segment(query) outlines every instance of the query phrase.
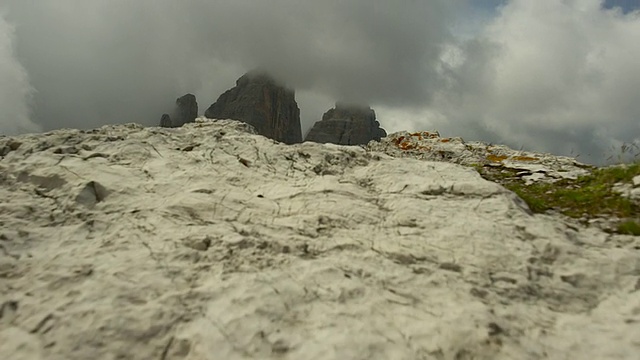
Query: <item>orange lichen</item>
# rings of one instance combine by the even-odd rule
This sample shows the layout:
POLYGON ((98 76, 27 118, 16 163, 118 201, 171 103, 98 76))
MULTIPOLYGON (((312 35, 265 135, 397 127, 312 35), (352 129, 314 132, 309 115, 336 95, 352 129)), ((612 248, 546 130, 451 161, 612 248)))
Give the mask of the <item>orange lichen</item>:
POLYGON ((395 144, 398 145, 403 141, 405 137, 404 136, 400 136, 400 137, 394 140, 395 144))
POLYGON ((416 147, 416 145, 409 142, 403 142, 399 144, 399 147, 403 150, 408 150, 415 149, 416 147))
POLYGON ((426 132, 419 132, 409 133, 408 136, 400 136, 393 140, 394 144, 401 150, 417 150, 428 151, 432 150, 429 147, 421 145, 417 142, 427 138, 434 138, 438 137, 437 134, 433 134, 426 132))
POLYGON ((522 161, 534 161, 539 160, 538 158, 525 156, 516 156, 512 158, 513 160, 522 161))
POLYGON ((508 156, 504 155, 500 155, 491 154, 487 155, 487 160, 491 161, 492 162, 500 162, 508 158, 508 156))
POLYGON ((449 138, 443 138, 439 140, 440 142, 447 143, 451 141, 451 139, 449 138))

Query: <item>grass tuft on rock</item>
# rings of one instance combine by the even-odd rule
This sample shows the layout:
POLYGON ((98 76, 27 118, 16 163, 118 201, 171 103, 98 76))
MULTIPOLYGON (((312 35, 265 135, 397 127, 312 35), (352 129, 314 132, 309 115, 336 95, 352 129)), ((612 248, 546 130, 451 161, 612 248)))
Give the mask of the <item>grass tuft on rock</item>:
POLYGON ((631 183, 634 176, 640 175, 640 162, 626 165, 619 165, 603 168, 593 169, 589 175, 582 176, 574 180, 565 179, 551 183, 536 183, 527 185, 510 169, 496 169, 478 166, 474 166, 479 173, 486 179, 497 182, 514 192, 523 199, 534 213, 544 213, 550 210, 554 210, 573 218, 585 220, 604 217, 619 220, 616 228, 611 231, 622 234, 640 235, 640 204, 615 192, 613 188, 615 183, 631 183))
POLYGON ((619 224, 617 229, 619 234, 625 234, 629 235, 640 236, 640 225, 638 222, 634 221, 626 221, 619 224))

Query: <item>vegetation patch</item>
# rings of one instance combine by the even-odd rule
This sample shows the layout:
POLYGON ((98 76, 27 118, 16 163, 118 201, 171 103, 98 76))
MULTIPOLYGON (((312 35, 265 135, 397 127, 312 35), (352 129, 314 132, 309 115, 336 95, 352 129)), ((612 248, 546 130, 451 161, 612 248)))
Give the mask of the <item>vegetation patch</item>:
POLYGON ((499 183, 515 193, 525 201, 534 213, 543 213, 550 210, 554 210, 573 218, 585 220, 602 217, 619 220, 613 232, 634 235, 640 235, 640 206, 638 202, 622 196, 613 190, 614 184, 619 183, 630 183, 634 177, 640 175, 640 163, 628 165, 594 169, 589 175, 582 176, 574 180, 565 179, 551 183, 541 182, 527 185, 515 175, 516 170, 483 166, 473 166, 485 179, 499 183))
POLYGON ((635 236, 640 236, 640 225, 638 222, 634 221, 623 221, 625 222, 621 222, 618 226, 618 232, 622 234, 634 235, 635 236))

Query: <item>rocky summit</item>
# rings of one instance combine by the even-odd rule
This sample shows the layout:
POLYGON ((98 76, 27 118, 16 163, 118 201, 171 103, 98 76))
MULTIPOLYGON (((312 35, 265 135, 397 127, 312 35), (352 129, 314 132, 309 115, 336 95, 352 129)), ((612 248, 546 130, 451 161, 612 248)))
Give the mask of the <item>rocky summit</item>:
POLYGON ((265 73, 258 71, 252 71, 238 79, 235 87, 223 93, 205 112, 206 118, 219 119, 233 119, 245 122, 254 127, 258 133, 271 139, 288 144, 298 143, 302 142, 300 118, 300 111, 295 100, 295 92, 279 84, 271 77, 265 73))
POLYGON ((323 116, 321 121, 316 122, 304 140, 320 143, 330 143, 342 145, 357 145, 366 144, 373 140, 379 141, 387 135, 384 129, 380 128, 380 124, 376 119, 375 111, 368 106, 352 105, 337 103, 335 107, 326 112, 323 116))
POLYGON ((187 94, 177 99, 173 110, 171 114, 163 114, 161 118, 160 125, 162 127, 179 127, 187 123, 194 122, 198 114, 198 106, 195 95, 191 94, 187 94))
POLYGON ((262 137, 244 121, 200 119, 177 128, 145 127, 135 124, 112 125, 90 130, 59 130, 0 139, 0 359, 105 359, 506 359, 638 359, 640 341, 640 236, 609 233, 555 215, 535 213, 522 198, 499 183, 485 179, 474 167, 519 166, 533 184, 589 170, 571 159, 522 153, 503 147, 444 138, 432 132, 398 133, 360 147, 308 142, 288 145, 262 137))

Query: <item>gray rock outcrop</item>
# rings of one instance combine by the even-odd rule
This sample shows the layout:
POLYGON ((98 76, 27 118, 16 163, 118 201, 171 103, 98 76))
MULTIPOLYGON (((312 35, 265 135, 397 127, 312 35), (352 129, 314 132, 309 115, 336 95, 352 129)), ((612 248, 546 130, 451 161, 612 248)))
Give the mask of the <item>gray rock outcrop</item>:
POLYGON ((194 122, 198 114, 198 106, 195 95, 191 94, 186 94, 176 100, 175 106, 171 114, 163 114, 161 118, 160 125, 162 127, 179 127, 185 124, 194 122))
POLYGON ((387 135, 385 130, 381 128, 373 109, 368 106, 350 105, 337 103, 335 108, 331 109, 324 114, 321 121, 316 122, 304 140, 320 143, 331 143, 343 145, 363 145, 368 143, 372 140, 378 141, 387 135))
POLYGON ((295 92, 291 89, 285 88, 268 75, 262 72, 254 71, 244 75, 237 80, 235 87, 222 94, 205 112, 206 117, 212 119, 233 119, 242 121, 253 126, 260 135, 285 143, 290 144, 302 142, 299 108, 295 100, 295 92))

